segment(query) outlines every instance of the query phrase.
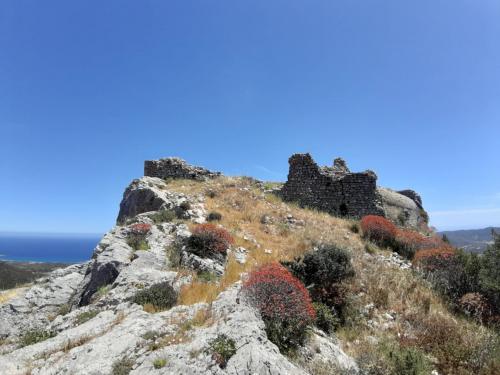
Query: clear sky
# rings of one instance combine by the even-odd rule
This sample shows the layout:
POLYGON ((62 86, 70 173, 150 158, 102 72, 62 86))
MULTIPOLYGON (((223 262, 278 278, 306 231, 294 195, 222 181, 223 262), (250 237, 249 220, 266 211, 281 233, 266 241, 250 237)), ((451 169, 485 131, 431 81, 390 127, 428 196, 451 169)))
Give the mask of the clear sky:
POLYGON ((142 175, 143 160, 173 155, 231 175, 249 175, 268 180, 286 180, 288 157, 294 152, 310 152, 320 164, 330 164, 335 156, 346 158, 352 170, 374 169, 381 185, 397 189, 410 187, 421 193, 433 224, 440 229, 475 228, 500 224, 500 2, 496 0, 372 0, 158 1, 48 1, 2 0, 0 12, 0 231, 81 232, 104 232, 114 224, 122 194, 129 181, 142 175))

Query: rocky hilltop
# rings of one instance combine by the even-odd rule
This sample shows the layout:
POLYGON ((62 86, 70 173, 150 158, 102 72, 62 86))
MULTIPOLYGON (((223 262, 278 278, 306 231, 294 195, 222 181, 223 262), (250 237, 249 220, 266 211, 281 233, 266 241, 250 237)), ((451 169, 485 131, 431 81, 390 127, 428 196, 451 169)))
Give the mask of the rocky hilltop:
MULTIPOLYGON (((426 300, 430 310, 451 321, 450 314, 424 281, 410 273, 411 263, 391 251, 365 241, 355 220, 362 213, 375 213, 395 219, 405 216, 405 225, 414 226, 420 223, 422 206, 419 196, 411 191, 397 193, 378 189, 375 184, 376 177, 370 171, 360 176, 350 173, 344 163, 337 161, 333 169, 319 170, 308 156, 296 156, 291 158, 291 172, 286 185, 264 183, 250 178, 224 177, 219 173, 191 166, 176 158, 145 162, 145 176, 132 182, 125 191, 115 227, 102 238, 88 262, 57 270, 28 287, 13 291, 0 302, 0 373, 6 374, 299 374, 368 373, 366 363, 374 363, 378 346, 398 337, 416 337, 415 317, 421 313, 421 301, 426 300), (309 325, 301 344, 289 351, 272 335, 265 314, 245 292, 249 275, 256 267, 278 261, 292 263, 299 256, 327 251, 333 247, 343 265, 346 281, 337 280, 333 285, 343 307, 326 312, 315 305, 314 319, 324 322, 309 325), (217 235, 228 244, 223 249, 206 245, 207 235, 217 235), (342 187, 343 196, 326 207, 328 196, 338 194, 328 183, 342 187), (371 200, 365 208, 356 192, 361 184, 371 200), (290 200, 323 209, 325 213, 291 204, 290 200), (320 192, 316 201, 305 197, 320 192)), ((315 285, 308 283, 307 287, 314 298, 315 285)))

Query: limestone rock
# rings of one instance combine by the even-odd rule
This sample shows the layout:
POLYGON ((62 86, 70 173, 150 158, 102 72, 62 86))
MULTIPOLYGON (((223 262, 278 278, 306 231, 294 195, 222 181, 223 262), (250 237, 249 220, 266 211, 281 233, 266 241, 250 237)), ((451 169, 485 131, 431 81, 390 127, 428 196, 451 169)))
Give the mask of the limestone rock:
POLYGON ((402 226, 417 227, 421 224, 425 223, 425 218, 422 214, 422 209, 412 199, 405 195, 403 195, 390 189, 378 187, 377 191, 380 197, 385 216, 395 223, 402 226))
POLYGON ((154 177, 143 177, 133 181, 126 189, 123 196, 117 221, 119 224, 123 224, 128 220, 142 213, 161 210, 172 210, 182 215, 184 219, 195 219, 199 222, 204 222, 206 214, 202 207, 202 198, 198 197, 195 199, 184 194, 169 191, 167 183, 162 179, 154 177), (190 209, 186 210, 182 207, 185 202, 190 202, 190 209))
POLYGON ((0 338, 15 337, 30 329, 41 328, 45 327, 48 323, 51 316, 56 315, 59 310, 64 306, 69 303, 74 294, 79 292, 79 287, 89 263, 84 263, 70 266, 66 268, 53 271, 49 276, 38 280, 34 286, 26 289, 25 291, 5 304, 0 306, 0 338))

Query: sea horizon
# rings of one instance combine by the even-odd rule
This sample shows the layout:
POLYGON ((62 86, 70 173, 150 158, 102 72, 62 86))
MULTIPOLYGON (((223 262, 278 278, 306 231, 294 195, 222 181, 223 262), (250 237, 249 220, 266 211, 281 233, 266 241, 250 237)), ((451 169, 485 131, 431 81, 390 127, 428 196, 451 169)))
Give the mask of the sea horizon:
POLYGON ((14 232, 0 232, 0 261, 19 262, 48 263, 62 263, 71 264, 80 263, 88 260, 92 256, 93 250, 102 236, 101 234, 54 233, 14 232))

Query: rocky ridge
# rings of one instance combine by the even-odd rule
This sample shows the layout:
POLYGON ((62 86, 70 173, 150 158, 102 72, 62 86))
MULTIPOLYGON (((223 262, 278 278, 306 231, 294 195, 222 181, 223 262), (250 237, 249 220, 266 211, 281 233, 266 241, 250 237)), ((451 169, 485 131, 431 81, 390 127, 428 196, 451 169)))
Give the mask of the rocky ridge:
MULTIPOLYGON (((241 283, 237 282, 220 294, 214 302, 174 307, 167 311, 151 313, 129 300, 137 292, 160 282, 167 282, 177 291, 192 280, 171 263, 168 249, 190 235, 187 223, 203 223, 206 215, 203 196, 192 196, 171 191, 165 181, 157 177, 147 176, 132 182, 125 192, 116 226, 103 237, 88 262, 52 272, 47 278, 40 279, 33 286, 0 307, 0 361, 3 373, 15 375, 30 373, 34 375, 57 374, 112 374, 116 366, 125 365, 134 374, 308 374, 307 368, 296 363, 281 354, 276 346, 267 339, 263 323, 256 311, 239 296, 241 283), (222 369, 207 351, 208 342, 221 333, 237 342, 237 352, 222 369), (147 250, 135 250, 126 240, 133 224, 150 224, 151 228, 146 237, 147 250), (182 220, 170 222, 154 223, 154 214, 163 210, 175 211, 182 220), (23 346, 23 338, 27 332, 50 332, 50 337, 43 341, 23 346), (200 312, 207 316, 204 322, 186 327, 186 322, 193 322, 200 312), (154 362, 159 359, 165 359, 165 366, 158 369, 154 362)), ((302 352, 306 362, 322 361, 338 367, 356 372, 357 366, 353 359, 344 353, 335 338, 315 329, 302 352)), ((182 248, 180 261, 184 266, 224 273, 224 264, 211 264, 209 259, 196 259, 182 248)), ((240 261, 244 263, 246 249, 239 247, 231 250, 240 261)))

